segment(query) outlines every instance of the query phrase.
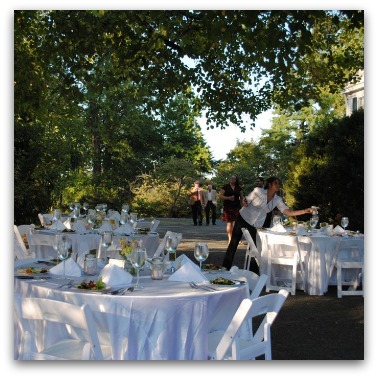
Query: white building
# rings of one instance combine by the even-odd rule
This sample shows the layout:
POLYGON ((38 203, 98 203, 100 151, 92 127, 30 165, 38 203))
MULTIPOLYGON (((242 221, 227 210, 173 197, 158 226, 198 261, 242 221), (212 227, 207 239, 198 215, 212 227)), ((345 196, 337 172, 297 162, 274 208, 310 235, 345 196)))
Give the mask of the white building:
POLYGON ((351 83, 346 86, 343 92, 345 98, 346 104, 346 115, 349 116, 353 113, 352 112, 364 107, 364 70, 360 70, 357 75, 360 76, 360 80, 356 83, 351 83))

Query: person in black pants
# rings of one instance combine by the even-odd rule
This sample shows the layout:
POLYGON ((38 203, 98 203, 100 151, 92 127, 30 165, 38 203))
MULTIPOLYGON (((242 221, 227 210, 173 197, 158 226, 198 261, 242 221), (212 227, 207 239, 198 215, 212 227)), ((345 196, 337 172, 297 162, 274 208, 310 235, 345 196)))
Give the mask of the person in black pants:
MULTIPOLYGON (((270 227, 270 221, 273 209, 277 209, 287 216, 297 216, 312 213, 312 208, 300 210, 290 210, 287 205, 283 202, 282 198, 276 194, 280 188, 279 179, 276 177, 271 177, 266 180, 265 188, 256 187, 243 201, 243 205, 235 222, 232 234, 231 240, 226 251, 222 265, 228 270, 232 267, 233 259, 243 234, 241 228, 247 228, 250 233, 255 245, 257 245, 256 240, 257 228, 266 227, 270 227)), ((259 275, 259 268, 255 259, 252 259, 250 269, 259 275)))
POLYGON ((210 220, 210 211, 211 213, 212 225, 216 225, 216 213, 217 197, 217 193, 216 191, 210 183, 207 190, 204 193, 204 199, 206 219, 206 224, 208 227, 210 220))
POLYGON ((190 200, 189 201, 190 207, 191 205, 192 213, 193 225, 195 226, 199 225, 200 226, 202 225, 203 215, 204 198, 203 191, 200 187, 200 185, 199 181, 194 182, 194 186, 191 190, 189 196, 190 200))

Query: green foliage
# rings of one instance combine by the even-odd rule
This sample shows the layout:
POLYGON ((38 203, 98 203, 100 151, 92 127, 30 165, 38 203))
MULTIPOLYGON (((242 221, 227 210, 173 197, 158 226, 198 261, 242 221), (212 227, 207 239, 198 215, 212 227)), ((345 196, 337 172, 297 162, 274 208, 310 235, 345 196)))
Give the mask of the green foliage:
POLYGON ((349 228, 363 232, 364 228, 364 113, 360 111, 338 121, 333 122, 315 130, 309 135, 308 139, 298 151, 296 161, 292 163, 292 169, 285 188, 287 193, 290 193, 291 204, 297 208, 301 208, 315 205, 320 207, 320 221, 332 222, 338 213, 349 217, 350 221, 349 228))

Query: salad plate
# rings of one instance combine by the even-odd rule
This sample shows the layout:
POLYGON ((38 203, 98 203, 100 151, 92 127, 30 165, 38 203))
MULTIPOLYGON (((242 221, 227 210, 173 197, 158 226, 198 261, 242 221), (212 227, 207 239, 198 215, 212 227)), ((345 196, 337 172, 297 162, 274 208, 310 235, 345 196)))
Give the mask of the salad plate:
POLYGON ((210 281, 211 284, 226 286, 239 285, 243 283, 243 282, 235 280, 231 280, 226 278, 220 277, 218 277, 210 281))

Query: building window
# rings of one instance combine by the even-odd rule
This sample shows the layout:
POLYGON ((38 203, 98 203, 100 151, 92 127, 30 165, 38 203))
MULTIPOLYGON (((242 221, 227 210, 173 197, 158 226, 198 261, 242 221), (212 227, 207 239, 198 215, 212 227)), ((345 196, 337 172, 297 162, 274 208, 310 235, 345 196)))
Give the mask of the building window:
POLYGON ((357 97, 353 97, 352 102, 352 110, 353 112, 358 110, 358 103, 357 99, 358 101, 357 97))

